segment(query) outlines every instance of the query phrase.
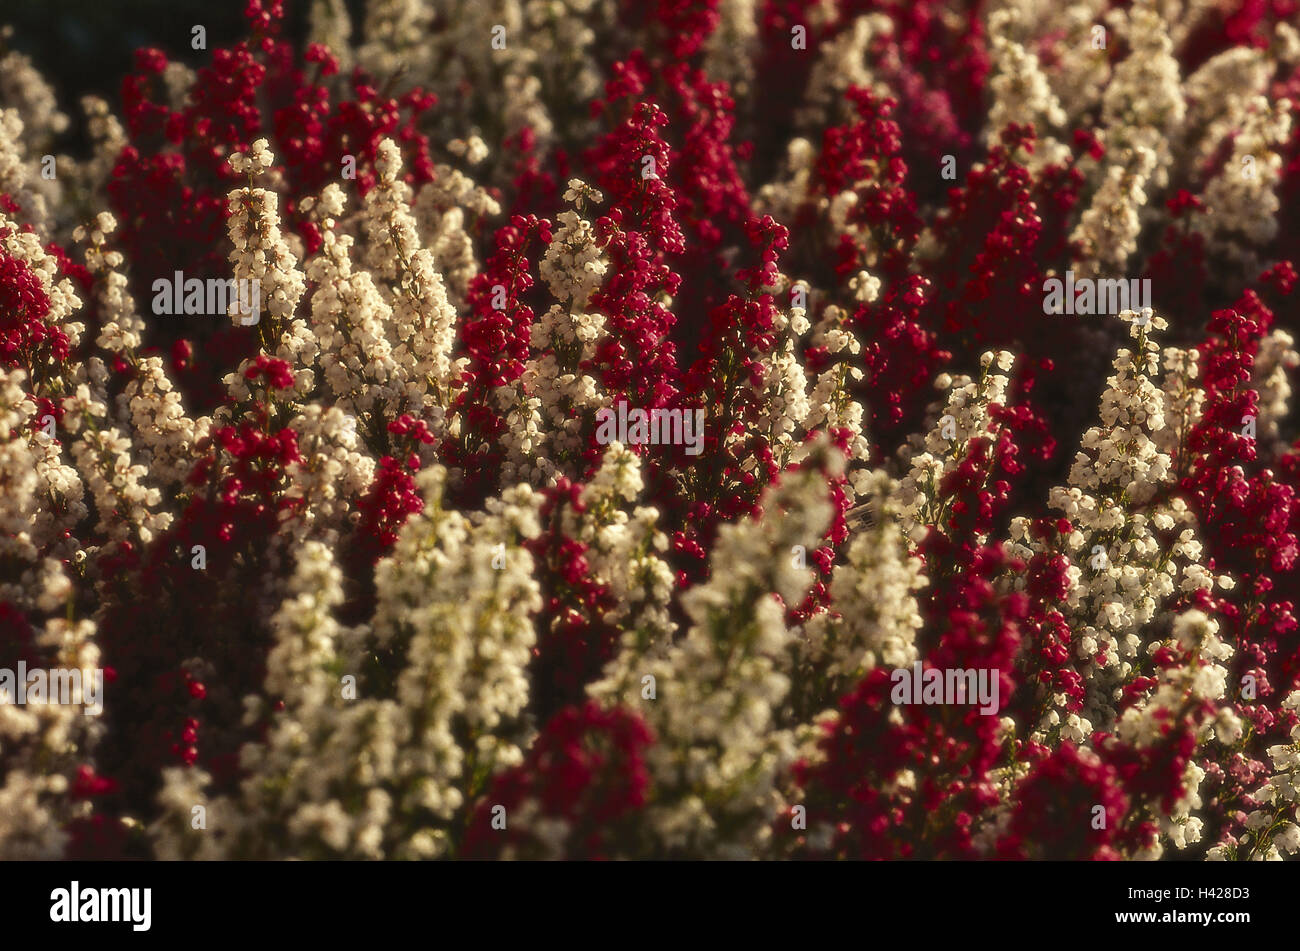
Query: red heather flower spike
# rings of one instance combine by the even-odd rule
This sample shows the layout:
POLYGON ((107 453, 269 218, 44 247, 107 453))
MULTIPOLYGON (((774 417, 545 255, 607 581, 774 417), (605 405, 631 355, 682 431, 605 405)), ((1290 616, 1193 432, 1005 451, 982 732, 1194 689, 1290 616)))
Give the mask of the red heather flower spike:
POLYGON ((508 823, 504 832, 492 829, 492 809, 503 805, 508 817, 522 814, 526 803, 536 803, 535 820, 564 821, 568 830, 563 856, 595 860, 620 857, 620 847, 651 794, 645 753, 654 740, 640 717, 623 709, 603 710, 592 701, 560 710, 542 730, 523 763, 497 775, 474 810, 463 852, 468 858, 499 858, 507 847, 520 857, 541 858, 550 857, 535 825, 508 823))
POLYGON ((26 370, 30 379, 35 368, 44 367, 46 354, 60 363, 69 356, 69 339, 62 328, 47 322, 50 311, 50 301, 38 276, 32 272, 25 262, 12 257, 0 250, 0 364, 7 369, 20 368, 26 370))

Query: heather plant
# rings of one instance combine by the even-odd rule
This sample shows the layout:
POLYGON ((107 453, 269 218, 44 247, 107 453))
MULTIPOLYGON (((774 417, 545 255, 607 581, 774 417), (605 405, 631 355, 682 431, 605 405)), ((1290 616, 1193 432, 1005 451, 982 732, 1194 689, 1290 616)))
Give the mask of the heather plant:
POLYGON ((390 0, 312 0, 304 44, 287 38, 283 0, 246 0, 247 36, 190 69, 160 49, 139 49, 115 99, 88 95, 66 115, 38 61, 4 46, 0 60, 0 858, 1286 859, 1300 851, 1299 418, 1293 405, 1300 172, 1300 40, 1291 3, 833 0, 520 0, 491 4, 390 0), (1077 275, 1081 289, 1147 281, 1140 307, 1047 306, 1077 275), (102 677, 101 693, 34 689, 36 670, 102 677))

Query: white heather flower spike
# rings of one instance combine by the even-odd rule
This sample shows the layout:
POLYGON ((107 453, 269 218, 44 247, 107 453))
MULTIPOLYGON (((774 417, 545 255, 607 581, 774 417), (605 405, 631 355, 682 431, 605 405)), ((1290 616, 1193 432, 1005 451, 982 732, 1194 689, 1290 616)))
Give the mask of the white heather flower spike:
POLYGON ((1071 242, 1081 248, 1083 257, 1073 265, 1079 276, 1090 280, 1107 279, 1123 279, 1130 257, 1137 249, 1137 240, 1141 230, 1140 215, 1146 205, 1148 198, 1145 187, 1153 169, 1157 167, 1157 154, 1145 145, 1137 145, 1123 156, 1126 163, 1108 166, 1104 181, 1094 194, 1092 204, 1084 211, 1076 228, 1071 235, 1071 242))
MULTIPOLYGON (((298 260, 281 231, 278 193, 264 188, 244 187, 229 192, 227 229, 234 247, 229 256, 235 279, 251 289, 252 306, 246 298, 230 303, 230 317, 237 326, 269 321, 269 328, 280 334, 267 341, 275 346, 273 356, 288 362, 293 372, 296 394, 309 393, 314 383, 313 365, 319 347, 305 320, 294 316, 307 285, 298 260)), ((229 160, 233 170, 250 174, 269 168, 275 160, 264 139, 256 140, 247 153, 234 153, 229 160)), ((252 361, 246 360, 224 380, 236 400, 246 398, 249 393, 244 373, 252 361)))
POLYGON ((1291 137, 1291 102, 1284 98, 1272 103, 1260 95, 1253 100, 1239 132, 1234 138, 1231 158, 1205 190, 1207 212, 1203 226, 1211 248, 1240 266, 1246 274, 1255 275, 1261 268, 1257 250, 1267 244, 1278 231, 1277 214, 1281 204, 1275 192, 1283 169, 1282 147, 1291 137))
POLYGON ((608 445, 598 474, 584 487, 581 498, 584 509, 580 515, 566 506, 563 516, 565 536, 588 544, 586 555, 594 578, 608 586, 617 606, 605 618, 623 629, 618 653, 605 667, 602 678, 588 686, 588 695, 608 704, 628 703, 639 689, 647 662, 664 660, 676 631, 670 608, 674 578, 668 563, 661 555, 668 547, 668 539, 657 527, 659 512, 651 507, 633 506, 643 491, 640 458, 617 443, 608 445))
MULTIPOLYGON (((683 600, 692 627, 661 659, 642 661, 639 673, 654 676, 662 691, 658 700, 637 707, 659 741, 646 754, 656 796, 649 808, 647 854, 688 854, 733 859, 754 857, 770 835, 770 823, 783 804, 776 784, 796 755, 796 736, 776 722, 790 686, 790 650, 795 634, 786 625, 775 592, 789 605, 800 601, 812 579, 811 571, 790 564, 790 546, 819 540, 831 513, 825 478, 815 467, 787 473, 784 481, 766 494, 764 520, 722 525, 711 563, 711 580, 692 589, 683 600)), ((632 670, 634 665, 620 660, 623 670, 632 670)))
MULTIPOLYGON (((1151 382, 1160 369, 1159 349, 1148 333, 1167 328, 1163 317, 1153 315, 1145 326, 1132 320, 1128 327, 1140 346, 1138 354, 1120 348, 1113 363, 1115 371, 1101 400, 1101 426, 1087 430, 1070 472, 1069 485, 1051 490, 1050 504, 1075 524, 1075 530, 1064 540, 1072 562, 1066 617, 1076 635, 1076 663, 1081 663, 1088 691, 1083 713, 1089 729, 1110 730, 1116 725, 1115 690, 1131 676, 1145 653, 1155 648, 1143 638, 1164 605, 1178 593, 1210 588, 1214 580, 1199 562, 1200 550, 1188 509, 1176 503, 1147 506, 1174 478, 1171 457, 1160 449, 1159 435, 1168 427, 1187 425, 1185 418, 1174 422, 1167 414, 1163 391, 1151 382), (1181 535, 1168 549, 1163 548, 1155 530, 1166 532, 1182 527, 1181 535)), ((1037 728, 1048 731, 1066 715, 1064 709, 1054 709, 1037 728)), ((1029 546, 1013 545, 1012 552, 1023 557, 1032 555, 1038 543, 1029 546)), ((1179 412, 1188 412, 1186 401, 1179 412)))
POLYGON ((867 673, 878 666, 893 668, 909 667, 917 658, 914 636, 923 623, 914 592, 928 584, 918 560, 912 557, 898 523, 897 502, 891 497, 896 486, 884 472, 876 470, 862 481, 872 497, 863 507, 871 510, 865 528, 852 539, 846 561, 835 566, 831 582, 832 611, 819 613, 808 621, 798 645, 799 660, 794 674, 794 688, 805 718, 821 711, 809 708, 830 698, 844 695, 867 673))
MULTIPOLYGON (((1186 113, 1186 104, 1181 86, 1178 63, 1172 54, 1172 44, 1166 22, 1151 0, 1140 0, 1128 15, 1123 31, 1129 45, 1129 53, 1118 65, 1103 97, 1103 138, 1112 159, 1127 166, 1128 175, 1144 181, 1149 177, 1155 190, 1163 189, 1168 184, 1168 172, 1172 159, 1170 143, 1182 128, 1186 113)), ((1116 276, 1123 275, 1121 260, 1116 276)), ((1094 208, 1101 203, 1094 197, 1094 208)), ((1134 187, 1141 189, 1141 181, 1134 187)))
MULTIPOLYGON (((407 522, 392 552, 376 568, 377 603, 372 624, 348 629, 333 617, 346 597, 329 546, 310 540, 299 549, 293 581, 272 621, 276 642, 267 658, 266 693, 284 699, 284 709, 271 712, 266 741, 244 746, 240 765, 248 772, 237 797, 207 800, 203 775, 170 774, 160 800, 165 812, 151 830, 160 856, 255 859, 274 857, 282 847, 301 857, 371 859, 435 858, 449 854, 453 821, 462 821, 482 778, 519 762, 526 731, 520 718, 528 699, 527 670, 535 637, 532 616, 542 604, 529 553, 520 544, 538 534, 538 498, 526 486, 506 491, 474 520, 443 507, 444 470, 436 465, 420 474, 426 508, 407 522), (378 646, 403 659, 392 684, 367 677, 366 660, 378 646), (192 831, 188 812, 199 802, 226 833, 219 838, 192 831), (313 769, 304 769, 303 750, 324 758, 313 769), (503 570, 492 565, 500 550, 506 552, 503 570), (353 677, 353 693, 347 692, 344 674, 353 677)), ((250 723, 269 713, 257 696, 245 701, 250 723)))
POLYGON ((451 402, 451 392, 456 378, 451 355, 455 337, 456 314, 431 252, 420 245, 420 236, 410 208, 411 190, 401 178, 401 154, 393 140, 381 139, 376 160, 377 181, 364 200, 363 221, 368 241, 365 258, 373 276, 380 279, 379 291, 392 311, 383 330, 392 353, 393 374, 379 373, 382 382, 400 386, 398 405, 387 408, 391 414, 408 413, 419 417, 432 416, 436 435, 443 435, 442 421, 451 402))
POLYGON ((1068 150, 1053 138, 1051 132, 1065 128, 1066 116, 1040 67, 1038 56, 1009 37, 1009 27, 1015 20, 1015 13, 1008 9, 999 9, 990 16, 989 30, 992 47, 993 72, 989 80, 989 88, 993 98, 985 128, 986 145, 995 145, 1003 129, 1010 123, 1022 124, 1032 123, 1037 131, 1039 140, 1035 153, 1027 158, 1032 170, 1059 161, 1068 154, 1068 150))

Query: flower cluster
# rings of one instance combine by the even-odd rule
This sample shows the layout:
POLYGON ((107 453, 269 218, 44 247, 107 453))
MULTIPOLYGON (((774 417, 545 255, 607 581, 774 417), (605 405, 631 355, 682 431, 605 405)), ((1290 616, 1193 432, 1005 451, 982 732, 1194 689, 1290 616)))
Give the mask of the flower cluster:
POLYGON ((103 672, 102 712, 84 693, 0 697, 0 857, 200 859, 648 858, 1281 859, 1300 854, 1300 415, 1294 407, 1300 212, 1300 40, 1288 4, 922 0, 652 0, 311 2, 302 47, 288 38, 283 0, 246 0, 249 35, 193 70, 156 49, 139 49, 116 104, 88 95, 81 138, 31 57, 0 52, 0 673, 37 668, 103 672), (211 320, 155 314, 153 282, 182 279, 240 292, 211 320), (1046 286, 1068 275, 1123 306, 1049 310, 1046 286), (598 422, 632 407, 664 438, 611 440, 598 422))

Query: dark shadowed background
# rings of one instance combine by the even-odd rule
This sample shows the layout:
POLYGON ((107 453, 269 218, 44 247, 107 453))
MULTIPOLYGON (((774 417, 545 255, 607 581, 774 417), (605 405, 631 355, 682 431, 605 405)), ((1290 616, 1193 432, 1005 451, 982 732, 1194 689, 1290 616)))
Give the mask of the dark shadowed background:
MULTIPOLYGON (((247 0, 0 0, 0 25, 9 24, 15 29, 10 45, 30 56, 41 73, 55 88, 61 108, 73 119, 65 147, 76 151, 84 124, 80 122, 79 97, 91 91, 104 97, 117 108, 122 77, 133 67, 133 50, 144 47, 160 47, 170 58, 197 67, 208 62, 210 50, 235 42, 247 35, 243 13, 247 0), (207 30, 207 52, 191 49, 191 28, 202 24, 207 30)), ((305 37, 310 0, 286 0, 286 35, 298 40, 305 37)), ((364 0, 347 0, 357 36, 364 0)))

